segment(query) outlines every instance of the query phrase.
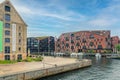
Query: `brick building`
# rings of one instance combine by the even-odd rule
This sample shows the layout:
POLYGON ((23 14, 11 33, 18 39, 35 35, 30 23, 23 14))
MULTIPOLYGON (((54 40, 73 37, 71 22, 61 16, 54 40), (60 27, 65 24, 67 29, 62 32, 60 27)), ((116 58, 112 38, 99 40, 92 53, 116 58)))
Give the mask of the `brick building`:
POLYGON ((119 37, 117 36, 113 36, 112 38, 111 36, 111 41, 112 45, 111 46, 113 50, 113 52, 116 52, 116 50, 115 46, 119 44, 119 37))
POLYGON ((15 9, 9 0, 6 0, 2 3, 0 3, 0 60, 10 60, 25 59, 26 57, 26 42, 27 30, 27 26, 26 24, 15 9))
POLYGON ((76 32, 64 33, 58 38, 56 42, 56 46, 55 48, 56 52, 64 52, 62 53, 67 52, 89 52, 91 51, 96 53, 97 52, 103 53, 104 52, 107 50, 111 51, 111 37, 109 29, 108 31, 106 30, 102 30, 100 31, 80 31, 76 32))
POLYGON ((55 40, 54 42, 54 37, 50 36, 46 36, 44 37, 31 37, 27 39, 27 50, 30 50, 31 53, 42 52, 54 52, 55 50, 55 42, 54 44, 55 40))

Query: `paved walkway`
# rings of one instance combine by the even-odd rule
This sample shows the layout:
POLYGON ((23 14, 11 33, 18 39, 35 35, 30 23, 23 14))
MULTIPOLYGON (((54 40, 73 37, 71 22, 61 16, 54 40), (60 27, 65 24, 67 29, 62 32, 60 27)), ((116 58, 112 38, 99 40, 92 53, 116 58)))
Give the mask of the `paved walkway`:
POLYGON ((21 62, 13 64, 1 65, 0 63, 0 75, 9 74, 15 72, 20 72, 32 70, 37 69, 49 68, 55 66, 56 65, 61 66, 59 65, 64 65, 74 63, 76 62, 76 59, 65 58, 61 58, 57 57, 56 58, 52 57, 44 57, 44 60, 41 62, 21 62))

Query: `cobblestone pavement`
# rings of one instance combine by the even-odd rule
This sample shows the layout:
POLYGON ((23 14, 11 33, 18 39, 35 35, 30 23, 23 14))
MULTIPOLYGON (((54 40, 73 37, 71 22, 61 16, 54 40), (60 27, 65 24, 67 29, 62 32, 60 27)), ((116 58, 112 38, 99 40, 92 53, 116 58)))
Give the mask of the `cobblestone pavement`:
POLYGON ((41 62, 21 62, 13 64, 9 64, 5 65, 4 64, 0 64, 0 75, 8 74, 12 73, 16 72, 14 73, 19 72, 28 71, 37 69, 50 68, 50 67, 64 65, 74 63, 76 62, 76 59, 65 58, 61 58, 57 57, 56 58, 52 57, 44 57, 44 60, 41 62))

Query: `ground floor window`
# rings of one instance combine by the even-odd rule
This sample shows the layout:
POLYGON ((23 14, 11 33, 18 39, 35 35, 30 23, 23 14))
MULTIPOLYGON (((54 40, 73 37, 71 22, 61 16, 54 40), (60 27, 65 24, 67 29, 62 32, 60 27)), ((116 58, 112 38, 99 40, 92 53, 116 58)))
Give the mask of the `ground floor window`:
POLYGON ((10 55, 5 55, 5 60, 10 60, 10 55))
POLYGON ((5 46, 5 53, 10 53, 10 46, 5 46))
POLYGON ((22 60, 22 55, 20 54, 18 54, 17 58, 18 60, 22 60))

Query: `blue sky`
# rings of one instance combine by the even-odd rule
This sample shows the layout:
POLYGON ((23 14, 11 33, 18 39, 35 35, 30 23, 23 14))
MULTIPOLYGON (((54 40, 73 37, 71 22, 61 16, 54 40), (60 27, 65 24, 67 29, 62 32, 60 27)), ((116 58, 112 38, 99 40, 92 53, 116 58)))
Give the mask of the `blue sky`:
MULTIPOLYGON (((111 30, 112 36, 116 36, 116 35, 120 36, 120 0, 11 0, 12 3, 20 14, 28 26, 28 37, 35 36, 60 36, 61 33, 78 31, 87 30, 111 30)), ((4 0, 0 0, 1 3, 4 0)))

